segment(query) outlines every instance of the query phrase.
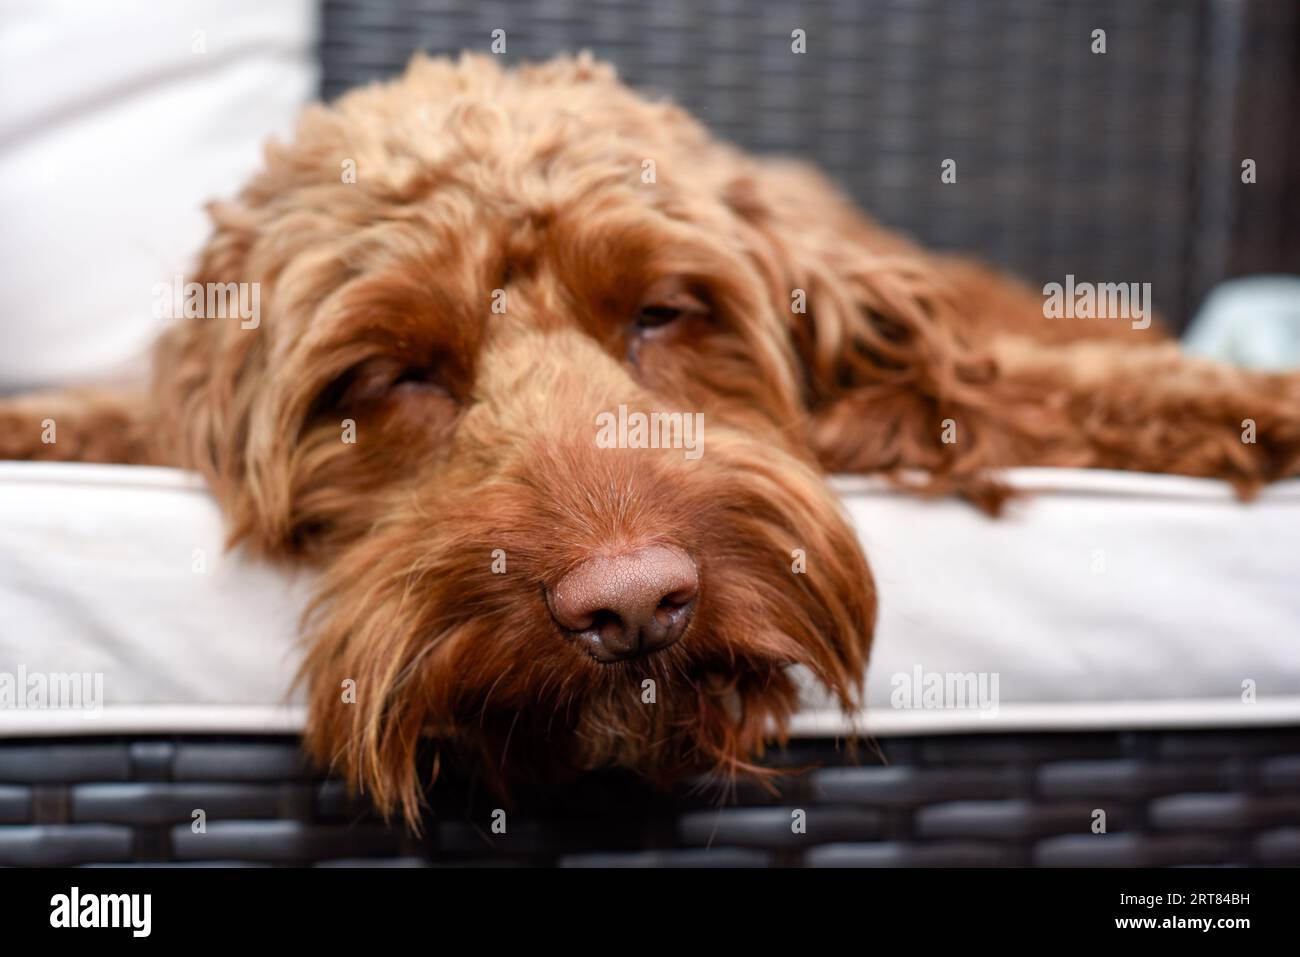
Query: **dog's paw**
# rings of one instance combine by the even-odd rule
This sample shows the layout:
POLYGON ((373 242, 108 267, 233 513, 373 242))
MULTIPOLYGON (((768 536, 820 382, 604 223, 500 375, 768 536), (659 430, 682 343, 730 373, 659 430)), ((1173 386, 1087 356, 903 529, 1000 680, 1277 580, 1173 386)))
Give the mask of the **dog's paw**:
POLYGON ((0 400, 0 459, 13 460, 47 459, 55 457, 53 452, 57 437, 57 424, 55 420, 42 416, 37 406, 28 399, 0 400))

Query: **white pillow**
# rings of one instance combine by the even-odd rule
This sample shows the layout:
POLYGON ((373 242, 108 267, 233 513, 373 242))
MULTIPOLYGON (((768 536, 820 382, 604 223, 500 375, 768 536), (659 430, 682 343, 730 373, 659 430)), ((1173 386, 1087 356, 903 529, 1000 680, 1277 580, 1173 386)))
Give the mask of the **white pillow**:
POLYGON ((1300 368, 1300 278, 1283 275, 1263 275, 1235 279, 1221 283, 1211 292, 1183 337, 1184 348, 1190 354, 1251 368, 1278 371, 1300 368))
POLYGON ((189 272, 208 232, 204 203, 232 195, 260 162, 262 145, 271 134, 285 135, 302 105, 316 94, 314 0, 190 0, 186 3, 65 0, 0 0, 0 205, 5 221, 0 231, 0 286, 5 292, 0 318, 0 392, 139 375, 149 345, 164 321, 153 317, 153 287, 189 272))

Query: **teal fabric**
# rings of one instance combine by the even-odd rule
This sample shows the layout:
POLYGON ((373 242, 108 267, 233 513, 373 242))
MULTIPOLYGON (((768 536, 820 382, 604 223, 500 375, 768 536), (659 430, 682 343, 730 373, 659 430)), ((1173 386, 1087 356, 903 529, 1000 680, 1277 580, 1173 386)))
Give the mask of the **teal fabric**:
POLYGON ((1300 367, 1300 276, 1261 276, 1229 281, 1218 286, 1206 300, 1185 334, 1183 342, 1187 353, 1251 368, 1279 370, 1300 367))

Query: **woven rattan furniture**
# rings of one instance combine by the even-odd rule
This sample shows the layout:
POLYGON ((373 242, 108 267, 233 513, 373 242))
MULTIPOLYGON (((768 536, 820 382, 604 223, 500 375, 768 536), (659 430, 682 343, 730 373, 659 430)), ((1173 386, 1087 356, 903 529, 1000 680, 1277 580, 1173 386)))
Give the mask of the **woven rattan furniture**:
POLYGON ((672 796, 653 792, 621 776, 598 775, 563 794, 521 795, 521 808, 509 811, 504 835, 491 830, 496 802, 457 777, 438 789, 423 838, 383 826, 361 802, 349 801, 342 786, 303 766, 295 740, 185 737, 1 742, 0 747, 0 865, 157 863, 283 865, 424 865, 489 864, 588 866, 1064 866, 1300 865, 1300 729, 1281 730, 971 735, 883 739, 854 763, 828 742, 801 742, 779 756, 780 763, 823 767, 785 781, 774 794, 749 786, 721 807, 714 792, 685 786, 672 796), (192 814, 199 807, 208 815, 205 833, 195 833, 192 814), (806 834, 792 833, 792 813, 806 812, 806 834), (1106 834, 1092 832, 1098 809, 1105 812, 1106 834))

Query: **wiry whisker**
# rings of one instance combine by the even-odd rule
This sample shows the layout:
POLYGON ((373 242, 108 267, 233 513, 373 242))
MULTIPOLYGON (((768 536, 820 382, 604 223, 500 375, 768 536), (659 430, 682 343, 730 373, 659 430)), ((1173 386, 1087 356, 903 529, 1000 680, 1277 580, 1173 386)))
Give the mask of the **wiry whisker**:
POLYGON ((511 722, 504 742, 502 746, 498 771, 504 775, 505 766, 510 743, 517 725, 520 718, 520 712, 516 712, 514 717, 511 722))

